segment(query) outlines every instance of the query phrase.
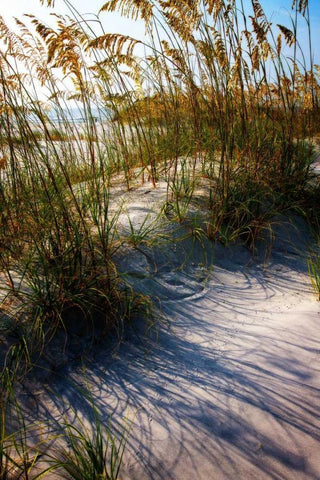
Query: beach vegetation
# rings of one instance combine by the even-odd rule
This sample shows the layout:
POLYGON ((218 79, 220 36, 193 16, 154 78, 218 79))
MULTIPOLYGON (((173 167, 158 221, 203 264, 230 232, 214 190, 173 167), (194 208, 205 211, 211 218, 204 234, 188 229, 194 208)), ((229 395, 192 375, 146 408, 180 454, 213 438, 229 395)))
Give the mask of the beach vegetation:
MULTIPOLYGON (((38 363, 58 334, 64 333, 66 341, 72 336, 89 337, 93 344, 97 336, 123 332, 128 320, 134 320, 138 311, 149 311, 150 299, 135 291, 117 265, 118 255, 130 255, 130 247, 141 251, 151 260, 148 250, 161 238, 169 242, 168 231, 162 232, 160 226, 173 221, 186 228, 193 240, 244 244, 254 253, 260 241, 273 242, 273 225, 280 214, 301 213, 314 228, 319 224, 318 208, 319 186, 314 174, 315 146, 311 140, 319 135, 320 107, 320 68, 313 61, 308 0, 292 1, 290 25, 273 25, 264 12, 263 2, 252 0, 250 9, 240 0, 157 1, 153 0, 109 0, 101 3, 101 12, 119 12, 126 17, 144 22, 146 33, 143 39, 106 32, 97 16, 92 23, 74 9, 69 1, 70 16, 56 15, 56 26, 48 26, 32 15, 17 20, 13 30, 0 17, 0 225, 1 407, 0 479, 10 478, 11 449, 18 449, 15 437, 6 434, 5 421, 8 377, 19 380, 38 363), (119 181, 128 195, 139 182, 155 190, 161 181, 167 182, 167 193, 155 221, 144 218, 137 227, 128 213, 129 229, 122 228, 123 206, 114 193, 119 181), (299 35, 302 23, 310 50, 304 54, 299 35)), ((107 431, 105 439, 99 421, 95 418, 93 434, 68 422, 64 425, 71 451, 61 458, 61 467, 73 478, 118 478, 127 436, 124 431, 117 444, 107 431)), ((29 451, 26 443, 21 446, 23 478, 30 478, 29 469, 37 463, 37 451, 29 451)), ((319 293, 319 255, 309 259, 309 271, 314 286, 319 293)), ((42 0, 50 7, 55 2, 42 0)))
POLYGON ((90 425, 85 424, 76 414, 76 420, 70 421, 66 420, 63 426, 63 445, 55 451, 52 458, 53 464, 59 471, 61 478, 77 480, 118 480, 123 459, 123 455, 130 431, 129 421, 125 421, 118 434, 113 430, 111 424, 104 426, 98 412, 93 406, 93 420, 90 425))
POLYGON ((309 257, 308 262, 309 273, 312 285, 316 294, 318 295, 318 299, 320 300, 320 255, 319 251, 320 241, 318 244, 318 251, 316 252, 311 253, 309 257))

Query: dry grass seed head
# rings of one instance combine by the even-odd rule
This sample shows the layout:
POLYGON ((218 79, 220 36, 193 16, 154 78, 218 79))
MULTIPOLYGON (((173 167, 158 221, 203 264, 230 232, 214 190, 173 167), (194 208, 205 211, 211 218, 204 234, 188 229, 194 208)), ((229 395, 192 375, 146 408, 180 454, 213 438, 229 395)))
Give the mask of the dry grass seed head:
POLYGON ((283 35, 285 39, 288 46, 292 46, 295 42, 295 36, 293 32, 285 26, 278 24, 277 25, 279 29, 283 35))
POLYGON ((109 12, 119 11, 123 16, 136 20, 140 17, 148 26, 153 16, 153 2, 150 2, 150 0, 109 0, 101 7, 100 12, 106 11, 109 12))
POLYGON ((109 33, 98 37, 92 40, 88 45, 88 49, 91 48, 109 51, 111 54, 121 58, 122 63, 126 62, 128 64, 133 55, 133 50, 137 44, 142 42, 138 40, 126 35, 109 33), (124 47, 125 49, 125 53, 123 53, 124 47))
POLYGON ((297 5, 298 12, 302 14, 304 16, 307 9, 308 8, 309 0, 293 0, 292 7, 293 10, 297 5))

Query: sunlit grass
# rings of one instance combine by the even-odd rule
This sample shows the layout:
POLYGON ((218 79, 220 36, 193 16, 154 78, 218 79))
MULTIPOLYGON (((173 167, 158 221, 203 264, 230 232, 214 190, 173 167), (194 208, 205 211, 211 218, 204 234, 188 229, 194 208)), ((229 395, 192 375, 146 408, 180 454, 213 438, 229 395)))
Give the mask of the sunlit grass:
MULTIPOLYGON (((107 11, 116 11, 133 18, 142 17, 148 34, 143 42, 121 34, 96 33, 99 21, 95 19, 95 29, 74 11, 75 19, 59 17, 55 28, 48 27, 32 16, 24 24, 19 19, 14 32, 1 19, 0 82, 0 228, 1 312, 9 318, 16 335, 5 356, 2 377, 4 383, 9 370, 11 378, 21 379, 46 349, 58 331, 73 335, 72 318, 77 318, 86 335, 94 338, 95 332, 122 332, 128 320, 140 309, 150 309, 150 299, 135 293, 117 269, 115 254, 124 245, 141 250, 155 244, 153 237, 159 230, 160 216, 150 223, 148 217, 137 227, 128 217, 129 229, 125 232, 118 226, 123 207, 111 205, 115 174, 121 177, 124 188, 129 191, 137 181, 148 182, 155 188, 160 180, 167 181, 167 197, 160 214, 186 225, 192 236, 224 243, 243 242, 253 253, 261 240, 273 241, 273 225, 278 214, 295 211, 303 214, 315 228, 320 224, 314 213, 319 195, 318 183, 312 182, 313 136, 319 135, 319 67, 312 64, 312 51, 301 60, 297 23, 304 20, 310 37, 310 19, 308 1, 292 2, 292 27, 271 25, 264 13, 262 4, 255 0, 250 11, 244 10, 242 1, 151 2, 153 1, 107 1, 101 8, 107 11), (74 104, 80 121, 74 122, 74 104), (38 95, 39 89, 46 92, 46 99, 38 95), (145 56, 138 55, 142 44, 145 56)), ((117 478, 125 442, 116 447, 110 436, 106 439, 111 451, 111 463, 105 457, 105 442, 98 422, 93 436, 67 423, 66 430, 72 445, 70 457, 62 463, 72 478, 117 478)), ((309 260, 310 277, 319 292, 319 258, 315 256, 309 260)), ((0 457, 2 479, 8 460, 4 449, 7 442, 3 417, 0 457)), ((6 411, 5 399, 1 397, 3 415, 6 411)), ((8 336, 8 329, 1 329, 1 336, 8 336)))

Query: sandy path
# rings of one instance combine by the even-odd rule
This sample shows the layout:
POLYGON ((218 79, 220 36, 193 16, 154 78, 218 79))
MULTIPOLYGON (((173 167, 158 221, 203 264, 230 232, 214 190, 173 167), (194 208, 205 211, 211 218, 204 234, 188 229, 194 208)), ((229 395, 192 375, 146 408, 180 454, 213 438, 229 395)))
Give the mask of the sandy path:
MULTIPOLYGON (((271 257, 265 260, 263 255, 253 261, 246 248, 215 246, 214 251, 206 244, 206 260, 199 244, 188 239, 176 246, 164 246, 148 251, 148 257, 132 248, 129 263, 124 262, 121 268, 128 273, 135 287, 159 300, 166 319, 144 340, 130 332, 112 356, 107 346, 97 348, 86 364, 87 382, 95 404, 108 416, 112 411, 115 424, 126 414, 134 419, 120 479, 141 480, 313 480, 320 479, 320 305, 311 289, 306 267, 305 248, 309 241, 301 223, 294 227, 280 227, 271 257), (207 270, 203 264, 211 262, 214 255, 213 270, 207 270)), ((47 391, 41 394, 42 403, 37 401, 38 417, 58 419, 63 410, 61 402, 85 415, 88 406, 78 391, 85 383, 79 369, 69 366, 65 373, 72 381, 53 379, 50 385, 56 396, 47 391)), ((141 190, 136 203, 130 202, 130 217, 139 219, 153 203, 154 191, 141 190)))

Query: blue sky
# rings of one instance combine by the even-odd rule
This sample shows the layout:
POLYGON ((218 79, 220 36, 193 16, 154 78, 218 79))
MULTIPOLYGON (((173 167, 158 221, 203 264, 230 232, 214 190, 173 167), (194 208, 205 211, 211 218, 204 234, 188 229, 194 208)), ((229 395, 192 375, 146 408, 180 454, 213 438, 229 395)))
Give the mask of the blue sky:
MULTIPOLYGON (((6 6, 0 14, 7 20, 13 16, 21 18, 23 13, 30 13, 35 15, 44 22, 48 23, 52 22, 50 14, 53 10, 41 5, 39 0, 13 0, 5 2, 6 6)), ((144 31, 143 24, 138 22, 134 22, 121 18, 120 15, 114 14, 101 13, 100 17, 107 32, 118 32, 130 35, 136 37, 141 37, 144 31)), ((282 24, 290 28, 290 15, 292 0, 260 0, 268 16, 274 24, 282 24)), ((313 50, 315 63, 320 64, 320 0, 309 0, 309 4, 312 28, 313 50)), ((103 0, 71 0, 72 5, 82 14, 93 13, 97 14, 103 4, 103 0)), ((302 24, 299 33, 300 42, 303 50, 307 52, 308 38, 306 25, 302 24)), ((55 0, 55 10, 58 13, 68 13, 64 0, 55 0)), ((250 0, 244 0, 244 4, 250 4, 250 0)))

